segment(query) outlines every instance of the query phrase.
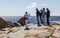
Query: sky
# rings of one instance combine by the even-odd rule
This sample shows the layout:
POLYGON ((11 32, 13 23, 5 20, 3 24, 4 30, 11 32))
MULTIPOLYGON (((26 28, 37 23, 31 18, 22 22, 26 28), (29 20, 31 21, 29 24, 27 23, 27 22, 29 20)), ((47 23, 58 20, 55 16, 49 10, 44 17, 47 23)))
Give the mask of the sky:
POLYGON ((51 12, 51 16, 60 16, 60 0, 0 0, 0 16, 24 16, 24 15, 27 10, 28 14, 29 12, 31 16, 36 16, 36 10, 34 9, 38 8, 40 10, 43 8, 49 8, 50 12, 51 12))

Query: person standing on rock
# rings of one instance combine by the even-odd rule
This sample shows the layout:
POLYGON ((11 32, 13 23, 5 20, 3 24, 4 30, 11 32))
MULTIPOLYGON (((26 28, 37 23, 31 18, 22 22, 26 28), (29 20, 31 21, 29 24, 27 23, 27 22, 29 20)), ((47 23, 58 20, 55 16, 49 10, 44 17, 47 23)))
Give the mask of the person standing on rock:
POLYGON ((46 11, 47 9, 46 19, 47 17, 47 24, 50 25, 49 22, 50 15, 50 11, 47 7, 46 11))
POLYGON ((44 25, 45 25, 45 21, 46 13, 45 8, 43 8, 41 19, 42 19, 44 25))
POLYGON ((37 22, 38 26, 42 26, 40 24, 40 10, 39 12, 38 8, 36 8, 36 12, 37 22))
POLYGON ((26 26, 25 30, 29 30, 28 26, 29 18, 28 12, 25 12, 24 19, 25 17, 25 26, 26 26))
POLYGON ((43 12, 42 8, 40 11, 40 14, 41 12, 40 18, 42 25, 43 23, 42 16, 43 12))

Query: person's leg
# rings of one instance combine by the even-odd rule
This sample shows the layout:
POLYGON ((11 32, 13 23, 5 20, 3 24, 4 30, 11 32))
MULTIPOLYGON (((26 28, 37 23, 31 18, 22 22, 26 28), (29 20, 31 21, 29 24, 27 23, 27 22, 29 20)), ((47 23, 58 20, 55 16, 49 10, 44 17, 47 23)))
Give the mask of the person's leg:
POLYGON ((26 19, 26 28, 28 28, 28 24, 27 26, 28 22, 27 24, 28 21, 26 19))
POLYGON ((49 26, 49 17, 47 17, 47 23, 49 26))
POLYGON ((49 18, 47 18, 47 22, 48 26, 52 27, 49 22, 49 18))
POLYGON ((42 22, 41 18, 41 14, 40 17, 40 24, 42 22))
POLYGON ((41 26, 41 21, 42 23, 41 16, 41 15, 39 15, 39 26, 41 26))
POLYGON ((41 22, 43 25, 43 20, 41 18, 41 22))
POLYGON ((38 26, 40 26, 39 21, 39 16, 37 16, 37 22, 38 26))
POLYGON ((43 25, 43 17, 41 15, 41 22, 43 25))
POLYGON ((45 26, 45 17, 43 17, 43 23, 45 26))
POLYGON ((28 20, 25 20, 25 26, 26 26, 25 30, 29 30, 28 25, 28 20))

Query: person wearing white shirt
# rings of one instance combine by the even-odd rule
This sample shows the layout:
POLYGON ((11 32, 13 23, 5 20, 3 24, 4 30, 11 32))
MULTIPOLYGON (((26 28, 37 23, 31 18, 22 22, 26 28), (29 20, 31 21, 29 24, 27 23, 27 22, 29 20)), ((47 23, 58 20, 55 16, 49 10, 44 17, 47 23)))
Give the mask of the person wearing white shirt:
POLYGON ((46 13, 45 8, 43 8, 42 16, 41 17, 43 21, 44 26, 45 25, 45 21, 46 13))
POLYGON ((28 26, 29 18, 28 12, 25 12, 24 19, 25 17, 25 26, 26 26, 25 30, 29 30, 28 26))

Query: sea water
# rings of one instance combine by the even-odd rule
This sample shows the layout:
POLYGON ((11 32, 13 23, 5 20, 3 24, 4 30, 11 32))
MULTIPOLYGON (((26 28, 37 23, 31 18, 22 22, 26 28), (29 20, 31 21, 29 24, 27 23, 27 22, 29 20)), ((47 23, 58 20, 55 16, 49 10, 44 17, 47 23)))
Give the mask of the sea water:
MULTIPOLYGON (((7 21, 13 22, 14 23, 18 21, 22 16, 3 16, 3 19, 7 21)), ((30 22, 31 23, 35 23, 33 24, 37 23, 36 16, 30 16, 29 20, 30 22)), ((50 19, 50 21, 60 21, 60 16, 51 16, 50 19)), ((46 19, 45 18, 45 20, 46 20, 46 19)))

